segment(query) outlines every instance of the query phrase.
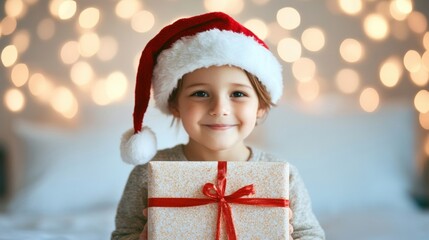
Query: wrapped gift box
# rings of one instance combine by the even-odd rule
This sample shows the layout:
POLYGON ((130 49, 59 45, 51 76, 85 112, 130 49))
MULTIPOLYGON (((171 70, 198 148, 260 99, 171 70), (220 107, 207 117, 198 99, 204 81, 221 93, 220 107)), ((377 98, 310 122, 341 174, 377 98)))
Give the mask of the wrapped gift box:
MULTIPOLYGON (((211 199, 204 195, 202 189, 208 183, 217 184, 218 172, 218 162, 186 162, 154 161, 149 163, 149 172, 148 193, 149 201, 162 198, 170 201, 194 199, 211 199)), ((199 206, 177 207, 149 207, 148 216, 149 239, 215 239, 217 228, 218 202, 199 206)), ((233 193, 244 186, 253 184, 254 194, 240 198, 256 199, 256 198, 284 200, 289 198, 289 167, 287 163, 275 162, 224 162, 227 166, 225 196, 233 193)), ((289 239, 288 207, 249 205, 230 203, 231 211, 237 239, 289 239)), ((220 221, 220 239, 227 239, 224 214, 220 221)))

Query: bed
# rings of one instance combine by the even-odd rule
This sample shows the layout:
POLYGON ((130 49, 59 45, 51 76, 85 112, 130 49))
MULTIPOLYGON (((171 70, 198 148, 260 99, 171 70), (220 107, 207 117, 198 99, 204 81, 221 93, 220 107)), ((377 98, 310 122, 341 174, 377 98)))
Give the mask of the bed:
MULTIPOLYGON (((407 239, 420 240, 429 239, 429 212, 416 206, 411 194, 416 181, 415 156, 415 112, 404 103, 390 103, 371 115, 342 104, 332 104, 328 101, 313 108, 298 105, 281 103, 281 107, 276 108, 249 139, 249 144, 275 153, 297 166, 307 186, 312 198, 314 210, 326 232, 328 240, 385 240, 407 239)), ((85 240, 108 239, 113 228, 116 206, 131 167, 120 161, 118 147, 120 134, 130 126, 122 117, 126 114, 123 110, 92 112, 78 128, 69 129, 22 120, 14 122, 12 127, 18 144, 17 150, 21 154, 22 168, 17 179, 20 183, 9 199, 3 201, 0 216, 0 239, 76 239, 85 240)), ((186 140, 186 136, 181 129, 169 128, 171 119, 166 118, 155 110, 149 110, 146 121, 157 134, 160 149, 186 140), (175 134, 176 138, 162 138, 171 134, 175 134)))

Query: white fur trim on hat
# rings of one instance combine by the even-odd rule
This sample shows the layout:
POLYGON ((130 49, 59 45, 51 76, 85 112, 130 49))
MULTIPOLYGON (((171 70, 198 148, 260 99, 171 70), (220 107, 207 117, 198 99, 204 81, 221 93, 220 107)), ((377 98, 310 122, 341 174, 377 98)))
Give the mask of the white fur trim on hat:
POLYGON ((120 148, 121 156, 123 161, 130 164, 137 165, 146 163, 152 159, 155 155, 157 151, 157 144, 155 135, 152 130, 145 126, 140 132, 134 134, 134 129, 131 129, 123 134, 121 141, 120 148))
POLYGON ((157 63, 155 66, 152 81, 155 101, 158 108, 163 112, 168 114, 168 99, 170 94, 177 85, 178 80, 184 75, 200 68, 214 66, 230 65, 242 68, 258 77, 259 81, 265 86, 271 97, 272 102, 276 103, 281 97, 283 90, 282 71, 281 66, 270 50, 259 44, 254 38, 236 32, 225 30, 213 29, 208 31, 198 33, 194 36, 184 37, 178 40, 169 48, 161 52, 157 59, 157 63))

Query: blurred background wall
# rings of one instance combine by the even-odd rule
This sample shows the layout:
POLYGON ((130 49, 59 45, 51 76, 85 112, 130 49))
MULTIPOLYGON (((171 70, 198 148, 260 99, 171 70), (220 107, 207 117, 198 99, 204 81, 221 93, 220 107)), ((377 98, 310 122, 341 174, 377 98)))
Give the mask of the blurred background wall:
MULTIPOLYGON (((413 109, 416 123, 415 164, 418 174, 423 175, 424 164, 429 155, 429 33, 427 29, 429 9, 429 2, 425 0, 201 0, 99 0, 89 1, 67 0, 7 0, 1 2, 0 19, 0 50, 1 54, 0 73, 0 142, 5 158, 2 169, 7 173, 8 190, 18 189, 21 183, 15 176, 23 174, 21 143, 16 137, 14 130, 21 121, 36 123, 41 126, 52 126, 76 132, 86 129, 97 129, 94 134, 111 131, 119 139, 121 131, 132 127, 133 92, 137 62, 146 43, 164 26, 179 18, 211 11, 223 11, 230 14, 267 42, 273 52, 282 62, 284 71, 285 93, 279 107, 291 103, 303 111, 328 114, 334 110, 352 108, 369 115, 375 114, 387 104, 399 102, 413 109)), ((154 110, 147 121, 162 133, 171 121, 154 110)), ((176 141, 184 141, 185 137, 179 134, 178 139, 161 141, 160 147, 167 147, 176 141)))

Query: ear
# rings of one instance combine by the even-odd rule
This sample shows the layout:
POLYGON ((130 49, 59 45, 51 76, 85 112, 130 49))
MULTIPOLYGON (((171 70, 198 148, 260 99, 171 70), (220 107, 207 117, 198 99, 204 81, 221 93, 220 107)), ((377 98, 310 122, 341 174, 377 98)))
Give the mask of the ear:
POLYGON ((176 118, 180 118, 180 113, 177 107, 178 106, 169 106, 169 110, 174 117, 176 118))
POLYGON ((266 108, 262 108, 260 107, 257 112, 257 118, 261 118, 265 117, 266 113, 267 113, 267 109, 266 108))

